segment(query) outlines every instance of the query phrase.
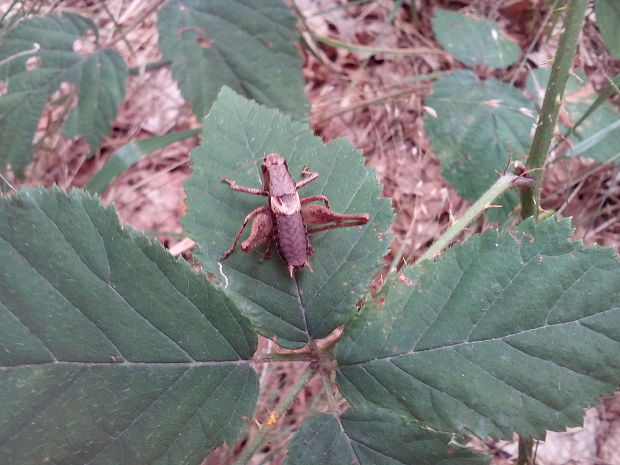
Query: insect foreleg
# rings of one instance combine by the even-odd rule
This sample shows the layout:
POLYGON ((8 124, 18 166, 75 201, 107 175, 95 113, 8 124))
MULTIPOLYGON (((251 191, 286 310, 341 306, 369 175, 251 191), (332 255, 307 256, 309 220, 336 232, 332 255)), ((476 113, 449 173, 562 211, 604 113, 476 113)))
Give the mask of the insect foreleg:
POLYGON ((304 186, 308 184, 318 178, 319 174, 319 173, 314 172, 310 172, 309 169, 308 165, 305 165, 301 173, 302 177, 307 176, 307 177, 296 183, 296 189, 299 189, 304 186))
POLYGON ((269 196, 268 192, 261 189, 250 187, 240 186, 234 181, 224 177, 221 177, 220 181, 229 185, 233 190, 250 194, 254 195, 269 196))

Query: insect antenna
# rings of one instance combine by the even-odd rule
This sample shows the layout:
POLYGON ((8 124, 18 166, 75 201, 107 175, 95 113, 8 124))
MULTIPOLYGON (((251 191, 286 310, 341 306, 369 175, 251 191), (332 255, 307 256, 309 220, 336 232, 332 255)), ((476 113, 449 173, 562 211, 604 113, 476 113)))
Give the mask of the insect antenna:
MULTIPOLYGON (((218 180, 211 183, 212 184, 195 196, 188 202, 186 202, 187 198, 187 193, 184 189, 185 198, 183 207, 181 209, 183 214, 179 215, 178 211, 175 211, 160 221, 160 222, 165 224, 172 218, 176 216, 184 216, 184 212, 189 206, 203 198, 222 184, 218 180)), ((264 157, 258 157, 248 161, 236 168, 228 172, 225 177, 227 177, 243 171, 249 167, 254 165, 259 161, 264 160, 264 157)), ((170 234, 164 231, 156 231, 157 234, 170 234)), ((158 191, 162 187, 161 185, 154 188, 153 191, 158 191)))
MULTIPOLYGON (((250 166, 255 165, 259 161, 263 161, 267 153, 263 156, 250 160, 236 168, 226 173, 224 177, 231 177, 240 172, 244 171, 250 166)), ((208 187, 200 194, 192 199, 189 203, 185 204, 185 208, 189 207, 190 205, 204 197, 216 187, 220 186, 219 179, 217 182, 208 187)), ((277 154, 281 152, 287 144, 299 137, 313 130, 312 128, 308 128, 293 135, 284 141, 277 150, 277 154)), ((170 215, 163 220, 166 221, 175 215, 170 215)))
POLYGON ((278 153, 280 154, 286 145, 297 138, 313 130, 312 128, 308 128, 295 134, 283 142, 280 146, 277 152, 278 153))

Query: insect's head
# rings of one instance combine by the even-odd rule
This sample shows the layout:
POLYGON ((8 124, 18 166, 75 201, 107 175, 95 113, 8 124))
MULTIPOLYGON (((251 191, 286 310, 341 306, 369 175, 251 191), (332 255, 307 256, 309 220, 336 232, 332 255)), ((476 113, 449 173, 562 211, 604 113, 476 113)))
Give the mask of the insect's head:
POLYGON ((275 166, 282 165, 287 166, 286 160, 277 153, 271 153, 265 157, 262 165, 263 173, 270 168, 275 166))
POLYGON ((267 191, 270 187, 270 172, 280 166, 283 166, 285 170, 288 170, 286 160, 277 153, 271 153, 265 157, 262 166, 263 189, 267 191))

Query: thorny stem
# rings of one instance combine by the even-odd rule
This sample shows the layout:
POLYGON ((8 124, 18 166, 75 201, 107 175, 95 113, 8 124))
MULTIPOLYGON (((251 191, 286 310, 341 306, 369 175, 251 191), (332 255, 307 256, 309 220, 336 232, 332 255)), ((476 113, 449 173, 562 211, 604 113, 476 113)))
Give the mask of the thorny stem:
POLYGON ((533 187, 521 190, 522 219, 532 216, 538 219, 543 172, 543 168, 555 129, 558 115, 570 68, 576 48, 578 36, 580 32, 586 6, 588 0, 569 0, 567 8, 564 29, 553 64, 539 119, 526 166, 527 170, 534 170, 532 174, 536 182, 533 187))
POLYGON ((280 403, 276 407, 272 414, 275 421, 271 421, 267 422, 261 426, 259 431, 255 438, 245 447, 235 463, 235 465, 244 465, 260 447, 262 447, 263 441, 268 434, 291 405, 296 397, 306 385, 317 369, 310 365, 303 373, 280 403))
POLYGON ((464 213, 462 217, 455 222, 415 263, 419 263, 427 259, 432 259, 446 247, 472 222, 487 209, 491 203, 509 189, 515 187, 522 187, 526 188, 532 186, 534 182, 533 178, 516 175, 511 173, 502 176, 464 213))

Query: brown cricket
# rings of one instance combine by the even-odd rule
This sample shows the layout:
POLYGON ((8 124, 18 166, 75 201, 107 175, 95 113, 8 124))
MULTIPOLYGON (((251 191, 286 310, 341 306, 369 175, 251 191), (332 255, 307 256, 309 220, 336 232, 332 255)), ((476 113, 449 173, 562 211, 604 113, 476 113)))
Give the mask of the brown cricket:
POLYGON ((262 189, 237 185, 235 181, 221 177, 222 182, 227 183, 233 190, 250 194, 269 197, 268 205, 257 208, 248 214, 236 235, 230 248, 223 254, 222 259, 227 258, 234 250, 247 224, 252 220, 252 224, 249 236, 242 242, 241 247, 244 252, 252 250, 266 242, 267 246, 262 259, 268 258, 273 240, 275 240, 281 257, 284 261, 292 279, 297 270, 306 267, 313 272, 308 259, 313 253, 309 238, 310 234, 334 228, 364 225, 369 221, 368 213, 354 214, 339 214, 330 209, 328 200, 323 194, 300 199, 298 190, 318 178, 319 173, 310 172, 307 164, 301 172, 302 179, 296 183, 288 169, 286 160, 275 152, 265 156, 262 166, 262 189), (323 202, 325 206, 311 203, 317 201, 323 202), (314 228, 308 228, 308 226, 319 226, 314 228))

